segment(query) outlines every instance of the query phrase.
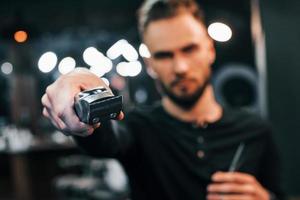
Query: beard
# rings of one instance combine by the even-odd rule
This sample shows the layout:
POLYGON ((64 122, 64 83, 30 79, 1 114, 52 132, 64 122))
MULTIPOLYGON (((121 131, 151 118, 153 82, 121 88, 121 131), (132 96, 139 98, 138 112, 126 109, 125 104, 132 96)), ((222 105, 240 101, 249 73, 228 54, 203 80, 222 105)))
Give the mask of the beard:
MULTIPOLYGON (((210 81, 208 78, 204 83, 204 84, 198 87, 195 92, 189 95, 179 96, 172 92, 170 88, 166 87, 163 83, 159 81, 159 85, 163 94, 164 95, 168 96, 175 104, 184 109, 187 110, 191 109, 201 97, 203 94, 208 85, 209 85, 210 81)), ((176 84, 176 83, 177 82, 173 83, 176 84)))

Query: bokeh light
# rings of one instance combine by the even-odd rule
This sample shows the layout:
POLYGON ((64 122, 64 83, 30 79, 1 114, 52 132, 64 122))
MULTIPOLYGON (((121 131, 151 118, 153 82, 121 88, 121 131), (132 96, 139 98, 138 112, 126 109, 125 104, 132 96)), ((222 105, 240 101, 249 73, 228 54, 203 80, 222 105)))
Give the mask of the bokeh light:
POLYGON ((146 58, 150 58, 151 56, 151 55, 147 46, 146 45, 142 43, 139 47, 139 52, 140 56, 146 58))
POLYGON ((44 73, 48 73, 54 69, 57 63, 57 57, 55 53, 50 51, 45 53, 44 53, 40 58, 38 62, 38 67, 40 71, 44 73))
POLYGON ((12 64, 8 62, 4 62, 1 66, 1 70, 2 72, 3 73, 7 75, 11 74, 13 71, 13 65, 12 64))
POLYGON ((75 62, 74 58, 70 57, 66 57, 64 58, 63 58, 60 62, 58 66, 58 69, 61 74, 65 74, 73 70, 74 68, 75 70, 76 64, 76 60, 75 62))
POLYGON ((208 28, 208 33, 210 36, 210 37, 219 42, 225 42, 231 39, 232 35, 232 31, 230 27, 227 25, 223 23, 217 22, 210 24, 208 28))
POLYGON ((26 32, 22 30, 18 30, 20 31, 16 31, 14 34, 14 38, 16 42, 21 43, 25 42, 27 40, 28 36, 27 32, 26 32))

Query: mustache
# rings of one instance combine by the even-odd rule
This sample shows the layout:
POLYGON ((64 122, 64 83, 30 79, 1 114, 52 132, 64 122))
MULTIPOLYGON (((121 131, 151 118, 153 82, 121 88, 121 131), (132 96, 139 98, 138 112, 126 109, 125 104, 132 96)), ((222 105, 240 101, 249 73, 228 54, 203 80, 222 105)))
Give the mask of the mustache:
POLYGON ((170 84, 171 87, 173 87, 180 83, 180 82, 185 80, 190 81, 195 81, 195 79, 194 78, 180 77, 176 77, 170 84))

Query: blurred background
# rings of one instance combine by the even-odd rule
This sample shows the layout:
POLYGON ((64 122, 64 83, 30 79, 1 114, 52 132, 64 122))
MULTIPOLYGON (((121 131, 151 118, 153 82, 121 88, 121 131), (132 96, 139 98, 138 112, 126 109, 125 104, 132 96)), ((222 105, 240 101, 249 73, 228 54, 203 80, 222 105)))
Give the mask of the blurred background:
MULTIPOLYGON (((136 105, 148 105, 159 99, 154 84, 147 74, 142 58, 150 56, 146 47, 140 40, 136 26, 136 11, 143 0, 46 0, 42 1, 32 0, 2 0, 0 4, 0 181, 0 199, 118 199, 127 199, 130 189, 127 184, 127 178, 119 164, 113 159, 99 160, 93 159, 81 154, 71 139, 56 131, 48 121, 42 117, 40 99, 46 88, 62 74, 67 73, 76 67, 86 67, 96 74, 109 84, 115 93, 123 95, 126 109, 136 105)), ((222 1, 214 0, 198 0, 205 10, 209 34, 214 39, 217 52, 217 59, 213 67, 214 74, 212 81, 218 101, 223 105, 243 108, 260 115, 272 123, 275 137, 282 159, 283 185, 289 199, 300 199, 300 152, 297 148, 300 140, 300 126, 298 113, 300 113, 300 87, 298 82, 300 78, 299 58, 300 34, 300 1, 294 0, 281 1, 235 0, 222 1)))

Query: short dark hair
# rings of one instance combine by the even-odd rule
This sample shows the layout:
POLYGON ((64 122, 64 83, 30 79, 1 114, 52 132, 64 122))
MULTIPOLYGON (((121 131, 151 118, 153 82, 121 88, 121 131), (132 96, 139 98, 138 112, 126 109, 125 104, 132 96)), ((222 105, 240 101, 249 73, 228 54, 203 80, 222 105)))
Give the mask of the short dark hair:
POLYGON ((204 12, 203 11, 196 2, 195 0, 145 0, 144 2, 138 11, 138 25, 139 31, 141 35, 142 36, 146 29, 149 24, 154 21, 173 17, 185 11, 190 13, 198 20, 202 23, 205 24, 204 16, 204 12))

